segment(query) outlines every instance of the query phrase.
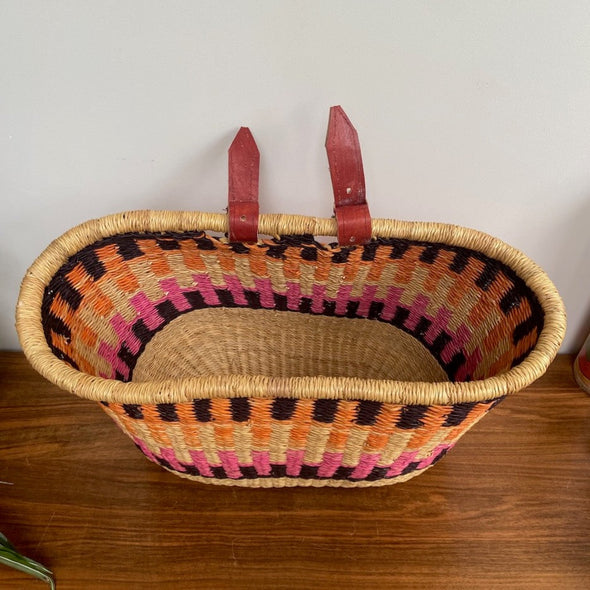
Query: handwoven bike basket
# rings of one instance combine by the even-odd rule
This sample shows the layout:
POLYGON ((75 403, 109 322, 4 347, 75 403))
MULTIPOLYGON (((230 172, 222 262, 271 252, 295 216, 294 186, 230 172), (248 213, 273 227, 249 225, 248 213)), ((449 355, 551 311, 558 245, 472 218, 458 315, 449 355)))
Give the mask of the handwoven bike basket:
POLYGON ((336 206, 334 219, 284 215, 257 215, 258 151, 249 130, 241 128, 229 151, 229 215, 188 212, 139 211, 123 213, 84 223, 55 240, 37 259, 24 278, 17 308, 17 326, 24 351, 34 368, 59 387, 99 403, 147 457, 175 474, 202 482, 251 486, 367 486, 406 481, 428 468, 445 455, 458 438, 508 394, 523 388, 544 373, 560 346, 565 330, 565 315, 558 292, 543 271, 526 256, 497 239, 471 229, 436 223, 414 223, 370 218, 364 191, 364 178, 356 132, 339 106, 331 109, 327 146, 336 206), (316 236, 337 236, 338 243, 324 244, 316 236))

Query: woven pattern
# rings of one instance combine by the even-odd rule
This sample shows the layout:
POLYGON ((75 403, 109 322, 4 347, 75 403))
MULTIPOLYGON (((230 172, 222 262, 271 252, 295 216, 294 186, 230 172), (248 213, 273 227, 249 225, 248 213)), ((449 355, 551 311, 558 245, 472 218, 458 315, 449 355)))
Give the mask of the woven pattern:
POLYGON ((501 393, 451 404, 390 403, 382 399, 356 399, 333 392, 301 398, 271 379, 321 376, 437 383, 479 381, 508 372, 531 353, 544 327, 545 313, 535 294, 510 266, 470 248, 399 238, 378 238, 363 246, 342 247, 317 243, 311 235, 289 235, 249 245, 196 232, 122 233, 103 238, 78 250, 52 275, 43 292, 41 318, 45 339, 54 355, 82 373, 105 379, 104 383, 131 382, 148 384, 194 377, 232 375, 270 378, 264 389, 247 398, 237 392, 194 391, 193 401, 124 403, 105 396, 101 405, 149 459, 182 476, 202 481, 243 485, 372 485, 407 480, 437 462, 473 424, 502 399, 501 393))
POLYGON ((288 236, 258 244, 229 243, 201 232, 184 233, 130 234, 113 236, 86 247, 70 258, 46 287, 42 308, 42 321, 47 341, 55 355, 84 373, 122 381, 133 381, 133 370, 141 354, 154 335, 182 315, 203 308, 238 307, 371 320, 389 323, 417 339, 435 358, 451 381, 479 380, 505 372, 525 358, 536 343, 544 321, 543 310, 534 294, 509 267, 476 251, 434 243, 395 239, 377 239, 362 247, 331 247, 318 244, 309 236, 288 236))
POLYGON ((309 485, 310 481, 372 482, 406 480, 431 466, 444 456, 460 436, 501 400, 497 399, 478 403, 461 403, 449 406, 395 405, 370 401, 314 400, 247 398, 197 399, 191 403, 133 404, 103 404, 104 409, 121 427, 149 459, 178 474, 199 480, 231 481, 275 479, 286 485, 309 485))
POLYGON ((288 215, 260 215, 259 232, 278 237, 252 244, 232 243, 220 236, 228 231, 228 216, 210 213, 137 211, 86 222, 58 238, 36 260, 24 278, 17 308, 17 328, 26 356, 36 370, 63 389, 100 403, 149 459, 181 476, 204 482, 261 487, 294 485, 371 486, 408 480, 440 459, 465 431, 508 394, 526 386, 544 373, 557 351, 565 333, 565 313, 558 292, 542 270, 521 253, 491 236, 457 226, 372 219, 372 241, 365 245, 342 247, 317 243, 312 236, 336 235, 336 220, 288 215))

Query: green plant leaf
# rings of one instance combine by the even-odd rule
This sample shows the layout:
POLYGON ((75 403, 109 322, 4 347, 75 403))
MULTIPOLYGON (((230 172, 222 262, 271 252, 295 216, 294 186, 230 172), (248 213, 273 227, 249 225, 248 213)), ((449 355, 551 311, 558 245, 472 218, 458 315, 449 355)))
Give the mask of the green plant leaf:
POLYGON ((55 584, 52 572, 41 564, 20 554, 2 533, 0 533, 0 562, 8 566, 35 577, 45 582, 50 585, 51 590, 55 590, 55 584))

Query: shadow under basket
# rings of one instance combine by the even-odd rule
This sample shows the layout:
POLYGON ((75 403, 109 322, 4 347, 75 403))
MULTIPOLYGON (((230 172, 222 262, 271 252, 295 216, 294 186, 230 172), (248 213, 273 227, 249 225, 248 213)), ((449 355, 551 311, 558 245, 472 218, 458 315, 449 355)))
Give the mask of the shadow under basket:
POLYGON ((233 242, 214 233, 228 231, 226 215, 143 211, 116 215, 82 224, 55 241, 33 265, 24 279, 17 311, 17 325, 25 353, 38 372, 66 390, 97 401, 148 458, 176 474, 202 482, 264 487, 301 485, 366 486, 405 481, 427 469, 445 455, 459 437, 508 394, 529 384, 546 370, 564 337, 565 319, 561 299, 545 274, 527 257, 493 237, 457 226, 373 220, 373 239, 362 246, 321 245, 312 236, 335 234, 335 220, 295 216, 261 215, 260 232, 278 237, 253 243, 233 242))

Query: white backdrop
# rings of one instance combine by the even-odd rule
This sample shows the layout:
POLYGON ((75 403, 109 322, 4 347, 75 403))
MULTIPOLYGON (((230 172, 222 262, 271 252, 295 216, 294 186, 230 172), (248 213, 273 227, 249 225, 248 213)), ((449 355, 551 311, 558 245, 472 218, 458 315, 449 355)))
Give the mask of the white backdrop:
POLYGON ((586 1, 452 1, 198 0, 0 0, 0 348, 18 349, 13 318, 19 283, 31 261, 49 242, 70 227, 87 219, 123 210, 158 208, 222 211, 226 201, 226 150, 239 125, 250 125, 261 152, 261 208, 265 211, 330 216, 332 199, 324 144, 329 105, 342 104, 360 133, 372 216, 452 222, 490 232, 526 252, 549 273, 565 299, 570 325, 563 351, 575 351, 590 326, 590 231, 590 3, 586 1))

